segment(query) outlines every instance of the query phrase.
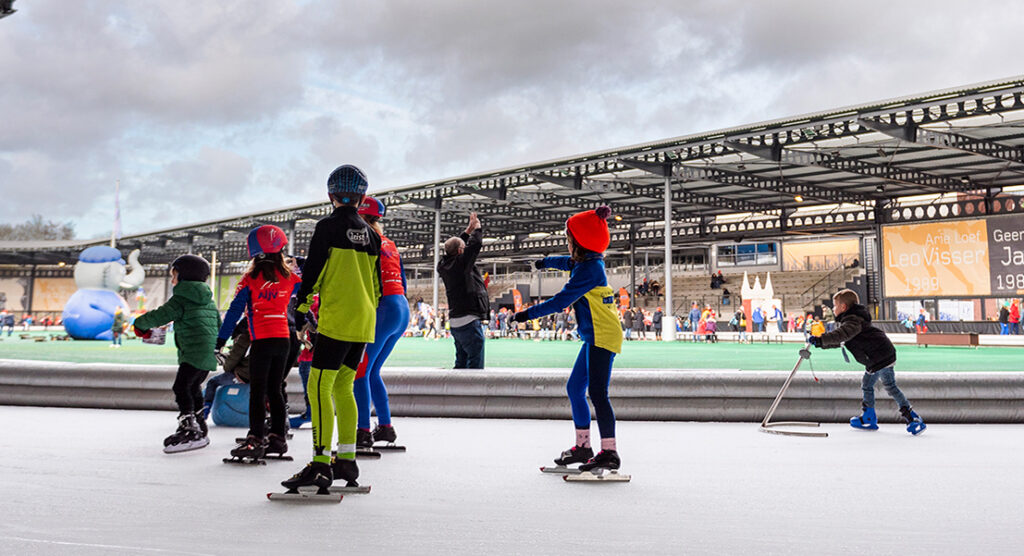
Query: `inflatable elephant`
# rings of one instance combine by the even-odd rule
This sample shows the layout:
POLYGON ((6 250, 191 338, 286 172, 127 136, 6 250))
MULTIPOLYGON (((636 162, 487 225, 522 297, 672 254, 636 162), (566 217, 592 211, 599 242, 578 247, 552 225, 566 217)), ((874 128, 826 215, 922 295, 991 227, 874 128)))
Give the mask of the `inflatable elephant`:
POLYGON ((145 277, 144 269, 139 262, 139 250, 132 251, 129 256, 130 274, 126 268, 126 263, 117 249, 105 246, 95 246, 82 251, 74 270, 74 279, 78 289, 66 303, 63 313, 63 320, 66 332, 74 339, 111 340, 115 309, 120 307, 125 314, 130 314, 130 309, 126 301, 118 293, 120 289, 134 290, 140 287, 145 277))

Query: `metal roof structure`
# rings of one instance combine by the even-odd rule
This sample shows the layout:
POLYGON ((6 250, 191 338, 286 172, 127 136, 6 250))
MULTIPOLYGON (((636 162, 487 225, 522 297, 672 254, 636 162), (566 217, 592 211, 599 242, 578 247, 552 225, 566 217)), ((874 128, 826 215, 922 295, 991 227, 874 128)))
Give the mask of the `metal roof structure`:
MULTIPOLYGON (((408 264, 429 262, 437 242, 463 230, 469 211, 479 212, 488 239, 481 259, 512 259, 564 249, 563 223, 571 213, 605 204, 613 209, 612 250, 626 246, 632 233, 637 245, 663 245, 667 228, 674 248, 720 240, 872 230, 882 223, 1022 210, 1019 202, 1004 202, 1003 188, 1024 183, 1024 75, 1018 77, 792 117, 373 192, 388 208, 385 233, 399 245, 408 264), (671 211, 670 226, 665 228, 666 208, 671 211)), ((244 234, 254 226, 272 222, 292 234, 296 252, 303 252, 316 220, 331 212, 327 203, 313 203, 123 237, 121 248, 141 248, 143 263, 165 263, 183 253, 217 251, 219 261, 245 261, 244 234)), ((0 263, 37 264, 74 261, 80 249, 103 240, 52 245, 0 243, 0 263)))

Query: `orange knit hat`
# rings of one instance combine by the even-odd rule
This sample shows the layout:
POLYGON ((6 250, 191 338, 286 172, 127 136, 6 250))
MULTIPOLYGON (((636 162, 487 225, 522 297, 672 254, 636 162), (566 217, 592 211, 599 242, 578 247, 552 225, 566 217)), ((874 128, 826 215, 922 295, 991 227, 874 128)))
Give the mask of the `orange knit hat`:
POLYGON ((578 245, 593 252, 601 253, 606 250, 610 242, 610 237, 607 220, 611 212, 609 207, 602 205, 596 209, 578 213, 570 217, 565 225, 578 245))

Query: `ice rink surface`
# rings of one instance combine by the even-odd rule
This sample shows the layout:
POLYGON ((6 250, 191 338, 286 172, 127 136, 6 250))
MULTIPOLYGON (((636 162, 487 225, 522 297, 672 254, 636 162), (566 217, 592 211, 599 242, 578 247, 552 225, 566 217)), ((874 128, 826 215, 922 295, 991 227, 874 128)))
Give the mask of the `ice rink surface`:
POLYGON ((537 470, 573 442, 570 421, 503 421, 400 418, 395 423, 406 454, 392 453, 377 461, 360 460, 361 483, 373 485, 371 495, 347 495, 340 504, 271 503, 264 496, 309 460, 310 430, 297 431, 291 445, 296 462, 269 462, 266 467, 221 464, 240 429, 212 428, 212 446, 192 453, 164 455, 161 440, 176 427, 172 412, 0 407, 0 421, 6 425, 0 439, 0 554, 584 554, 1020 554, 1024 488, 1022 426, 980 425, 932 425, 921 437, 910 437, 900 425, 884 425, 876 432, 852 431, 848 426, 828 425, 829 439, 800 438, 761 434, 754 424, 619 422, 619 450, 632 483, 572 484, 537 470))

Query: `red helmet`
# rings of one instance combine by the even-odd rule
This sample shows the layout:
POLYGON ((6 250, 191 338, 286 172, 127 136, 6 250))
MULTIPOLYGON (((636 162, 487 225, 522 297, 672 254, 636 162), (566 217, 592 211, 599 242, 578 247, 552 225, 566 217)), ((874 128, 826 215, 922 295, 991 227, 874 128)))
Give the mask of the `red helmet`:
POLYGON ((371 196, 365 196, 363 201, 358 210, 358 214, 365 215, 374 216, 382 218, 385 216, 386 208, 382 202, 371 196))
POLYGON ((247 241, 249 254, 251 258, 267 254, 278 253, 282 251, 288 242, 287 234, 280 228, 273 225, 264 225, 254 229, 249 233, 247 241))

